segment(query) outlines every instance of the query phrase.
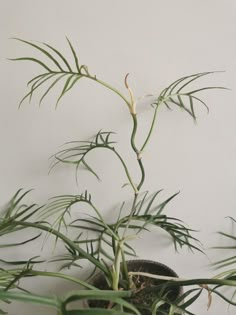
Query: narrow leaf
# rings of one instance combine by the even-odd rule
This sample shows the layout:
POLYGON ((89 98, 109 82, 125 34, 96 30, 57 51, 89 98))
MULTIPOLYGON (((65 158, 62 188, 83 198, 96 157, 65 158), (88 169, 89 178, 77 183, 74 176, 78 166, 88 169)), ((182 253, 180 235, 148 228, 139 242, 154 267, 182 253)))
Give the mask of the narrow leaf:
POLYGON ((72 53, 73 54, 76 66, 76 68, 79 74, 80 74, 80 69, 78 61, 78 58, 76 53, 69 39, 66 37, 68 43, 71 49, 72 53))
POLYGON ((48 43, 43 43, 43 44, 55 52, 63 61, 67 67, 70 72, 72 72, 72 70, 69 64, 64 56, 56 49, 50 45, 46 44, 48 43))
POLYGON ((31 61, 37 63, 47 70, 49 72, 53 72, 52 69, 49 68, 49 67, 39 60, 35 58, 27 57, 23 57, 19 58, 11 58, 7 60, 16 61, 31 61))
POLYGON ((31 42, 23 40, 18 38, 13 38, 16 40, 20 41, 29 45, 35 48, 40 51, 44 54, 50 59, 51 59, 58 68, 62 71, 63 71, 63 69, 58 62, 49 52, 37 45, 31 42))

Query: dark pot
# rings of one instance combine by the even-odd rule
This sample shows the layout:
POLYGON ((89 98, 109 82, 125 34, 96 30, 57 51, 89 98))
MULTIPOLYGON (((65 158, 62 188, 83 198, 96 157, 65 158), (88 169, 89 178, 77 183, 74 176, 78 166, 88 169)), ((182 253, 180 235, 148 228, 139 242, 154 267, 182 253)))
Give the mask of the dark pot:
MULTIPOLYGON (((133 280, 137 288, 137 291, 132 298, 129 298, 128 301, 135 306, 139 310, 142 315, 151 315, 151 307, 153 303, 157 298, 160 293, 160 289, 159 285, 165 282, 164 280, 149 278, 142 276, 133 276, 133 280)), ((166 265, 156 262, 148 260, 131 260, 127 261, 128 271, 131 272, 143 272, 150 273, 156 275, 160 275, 174 277, 179 277, 176 273, 166 265)), ((109 289, 109 288, 103 274, 99 273, 92 279, 92 284, 96 287, 100 289, 109 289)), ((173 301, 183 293, 183 287, 172 287, 174 288, 169 288, 164 291, 164 294, 168 292, 167 298, 171 301, 173 301)), ((101 307, 105 308, 108 304, 103 301, 89 301, 89 307, 101 307)), ((162 307, 163 311, 167 311, 169 306, 165 303, 162 307)), ((164 314, 160 311, 157 315, 164 314)))

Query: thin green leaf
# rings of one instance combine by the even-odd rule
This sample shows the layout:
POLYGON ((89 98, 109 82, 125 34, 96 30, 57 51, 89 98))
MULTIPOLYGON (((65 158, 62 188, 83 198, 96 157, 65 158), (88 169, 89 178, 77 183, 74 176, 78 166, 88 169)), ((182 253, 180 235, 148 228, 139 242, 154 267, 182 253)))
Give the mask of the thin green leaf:
POLYGON ((75 76, 74 81, 73 79, 70 85, 69 85, 66 91, 66 94, 72 87, 73 89, 73 87, 76 83, 76 82, 84 76, 80 75, 76 75, 76 78, 75 76))
POLYGON ((40 78, 36 80, 35 81, 32 85, 30 89, 30 93, 31 92, 29 96, 29 103, 31 102, 34 92, 37 88, 38 88, 44 83, 48 80, 55 76, 56 75, 58 75, 54 73, 52 74, 48 73, 50 74, 45 75, 40 78))
POLYGON ((27 82, 27 86, 28 86, 36 80, 44 76, 45 76, 49 75, 48 71, 47 73, 44 73, 36 76, 29 81, 27 82))
POLYGON ((31 238, 21 242, 17 243, 1 244, 0 247, 1 248, 9 247, 13 247, 27 244, 28 243, 35 240, 40 237, 42 233, 39 234, 31 238))
POLYGON ((29 57, 22 57, 18 58, 10 58, 7 60, 16 61, 31 61, 36 63, 40 65, 44 68, 49 72, 53 72, 52 69, 49 68, 46 64, 39 60, 35 58, 29 57))
POLYGON ((31 100, 33 92, 37 89, 43 84, 47 81, 56 74, 52 74, 50 75, 45 78, 32 88, 31 89, 21 100, 19 104, 19 108, 21 106, 25 99, 28 99, 26 98, 30 97, 30 101, 31 100))
POLYGON ((101 180, 97 174, 88 164, 85 160, 84 158, 82 162, 82 163, 86 168, 86 169, 94 175, 97 179, 98 180, 100 181, 101 180))
POLYGON ((71 74, 73 75, 70 75, 66 81, 62 91, 60 95, 57 100, 56 105, 57 108, 59 102, 64 95, 67 91, 69 85, 72 79, 75 75, 76 74, 71 74))
POLYGON ((192 114, 194 120, 196 120, 196 117, 193 104, 193 100, 192 96, 189 96, 190 103, 190 107, 192 114))
POLYGON ((61 75, 56 79, 55 79, 51 85, 50 85, 46 91, 42 96, 40 99, 39 104, 40 106, 43 100, 50 91, 61 79, 67 75, 69 74, 65 74, 65 73, 61 75))
POLYGON ((179 88, 176 92, 177 94, 181 92, 185 87, 194 81, 204 76, 215 73, 216 72, 203 72, 205 73, 201 73, 194 75, 194 77, 190 80, 188 81, 179 88))
POLYGON ((10 291, 0 290, 0 300, 4 300, 6 299, 19 301, 29 303, 35 303, 39 304, 52 306, 58 308, 60 308, 61 304, 60 300, 58 298, 54 297, 43 296, 29 293, 15 292, 10 291))
POLYGON ((198 89, 188 92, 184 93, 187 95, 192 95, 192 94, 206 90, 215 89, 220 89, 229 90, 228 88, 219 86, 218 87, 216 86, 208 86, 210 87, 205 87, 198 89))
POLYGON ((72 70, 69 64, 64 56, 56 49, 50 45, 46 43, 43 43, 43 44, 52 50, 62 59, 69 71, 70 72, 72 72, 72 70))
POLYGON ((69 39, 66 37, 68 43, 71 49, 75 62, 77 71, 78 71, 78 74, 80 74, 80 67, 78 62, 78 58, 76 53, 69 39))
POLYGON ((37 45, 32 42, 31 42, 17 38, 12 38, 14 39, 27 44, 35 48, 40 51, 44 54, 51 60, 53 61, 55 65, 59 68, 59 70, 63 71, 63 69, 58 62, 49 52, 37 45))

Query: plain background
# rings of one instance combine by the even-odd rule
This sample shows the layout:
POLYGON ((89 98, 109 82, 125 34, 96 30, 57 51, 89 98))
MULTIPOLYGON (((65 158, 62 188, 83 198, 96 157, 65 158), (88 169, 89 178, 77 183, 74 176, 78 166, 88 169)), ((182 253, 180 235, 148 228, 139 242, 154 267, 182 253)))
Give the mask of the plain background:
MULTIPOLYGON (((177 254, 162 233, 145 234, 135 245, 140 258, 153 259, 165 263, 175 270, 181 277, 208 277, 217 273, 210 268, 210 262, 225 257, 225 252, 217 252, 209 248, 223 242, 216 231, 231 229, 226 216, 234 216, 236 205, 235 192, 236 170, 235 166, 236 154, 235 131, 236 108, 235 104, 236 46, 236 1, 222 0, 136 1, 132 0, 108 1, 76 0, 64 1, 0 0, 0 13, 1 59, 0 66, 1 80, 0 133, 1 152, 0 177, 1 205, 5 204, 18 188, 35 188, 30 197, 39 203, 43 203, 52 196, 67 193, 76 193, 86 188, 94 195, 94 199, 108 219, 123 200, 130 198, 130 188, 119 189, 126 179, 119 164, 111 154, 106 155, 99 151, 90 159, 102 178, 101 184, 85 172, 81 174, 79 188, 75 183, 74 168, 60 167, 48 176, 49 158, 65 141, 86 139, 101 129, 117 131, 118 148, 127 161, 135 178, 139 179, 139 171, 134 157, 129 148, 129 140, 132 123, 127 109, 117 96, 91 82, 82 81, 61 102, 60 107, 55 111, 56 90, 39 108, 37 96, 30 105, 26 102, 18 111, 19 101, 27 91, 26 82, 41 70, 33 64, 9 62, 5 59, 33 54, 34 50, 8 38, 16 37, 50 43, 70 56, 65 36, 69 37, 78 52, 81 62, 89 66, 91 72, 125 92, 124 79, 125 73, 130 73, 129 82, 137 98, 140 127, 139 140, 141 144, 152 117, 149 99, 141 97, 148 94, 156 94, 178 77, 198 72, 215 70, 226 71, 208 77, 198 84, 228 86, 230 91, 210 91, 202 95, 210 108, 209 116, 201 106, 198 111, 198 123, 194 124, 190 117, 177 109, 170 111, 163 107, 158 114, 158 121, 153 138, 146 150, 143 158, 147 174, 144 190, 154 191, 164 189, 161 199, 180 190, 179 196, 167 207, 168 214, 182 219, 199 232, 197 236, 205 246, 207 256, 197 253, 193 254, 185 250, 177 254)), ((72 287, 67 283, 43 279, 32 281, 29 285, 34 292, 58 292, 62 294, 72 287)), ((191 309, 198 315, 227 314, 227 305, 215 298, 210 310, 206 312, 207 293, 191 309)), ((32 243, 25 248, 1 251, 1 259, 29 258, 37 254, 39 246, 32 243)), ((7 307, 11 315, 28 314, 54 314, 48 310, 16 303, 7 307)), ((228 314, 234 314, 235 310, 231 307, 228 314)))

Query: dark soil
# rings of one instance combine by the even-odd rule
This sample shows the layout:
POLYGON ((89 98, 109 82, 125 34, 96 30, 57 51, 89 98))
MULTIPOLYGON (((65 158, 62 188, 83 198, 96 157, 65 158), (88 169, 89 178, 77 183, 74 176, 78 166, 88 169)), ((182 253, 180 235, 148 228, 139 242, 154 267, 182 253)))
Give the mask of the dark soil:
MULTIPOLYGON (((167 289, 162 292, 161 293, 160 286, 164 281, 162 280, 154 279, 141 276, 133 276, 133 280, 135 287, 134 293, 133 297, 126 300, 134 305, 140 311, 142 315, 151 315, 151 307, 154 302, 160 294, 167 294, 168 300, 173 301, 182 294, 182 287, 176 287, 167 289)), ((158 275, 163 275, 168 276, 177 277, 176 273, 168 267, 162 264, 156 262, 145 260, 132 260, 128 262, 128 270, 134 272, 145 272, 158 275)), ((109 288, 103 275, 98 274, 93 281, 93 285, 100 289, 104 290, 109 288)), ((89 306, 92 307, 106 308, 110 306, 110 303, 105 301, 89 301, 89 306)), ((161 310, 164 311, 168 310, 168 305, 164 304, 161 310)), ((157 315, 163 314, 162 312, 158 312, 157 315)))

